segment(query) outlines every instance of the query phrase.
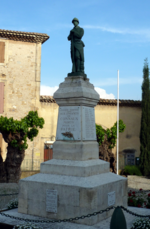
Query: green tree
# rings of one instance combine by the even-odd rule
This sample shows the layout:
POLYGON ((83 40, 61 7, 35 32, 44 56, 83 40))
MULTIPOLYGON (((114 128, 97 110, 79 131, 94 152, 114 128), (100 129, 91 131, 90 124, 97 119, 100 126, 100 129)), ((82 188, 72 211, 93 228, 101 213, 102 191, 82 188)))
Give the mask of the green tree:
POLYGON ((150 89, 149 72, 149 68, 148 63, 146 58, 145 60, 143 70, 143 74, 142 93, 142 100, 141 104, 142 110, 141 122, 140 137, 140 164, 139 166, 143 175, 145 176, 149 176, 150 174, 150 89))
POLYGON ((43 118, 39 118, 38 115, 37 111, 30 111, 27 116, 26 116, 19 121, 17 120, 13 120, 13 118, 9 118, 1 116, 0 119, 0 131, 6 143, 8 143, 6 160, 3 162, 2 156, 0 154, 0 183, 16 183, 19 181, 21 174, 21 164, 25 156, 25 151, 28 147, 27 140, 27 138, 32 141, 37 136, 39 131, 37 128, 43 128, 44 123, 44 119, 43 118))
MULTIPOLYGON (((96 124, 96 129, 97 141, 101 147, 99 147, 100 149, 99 154, 99 158, 101 158, 101 159, 109 162, 110 164, 110 171, 114 173, 116 173, 116 160, 114 154, 112 152, 112 148, 114 148, 116 144, 117 134, 117 121, 110 129, 104 130, 102 127, 102 126, 96 124)), ((119 120, 119 133, 122 133, 126 127, 122 120, 119 120)))
MULTIPOLYGON (((96 124, 96 130, 97 140, 99 144, 100 145, 101 145, 105 138, 105 135, 107 135, 107 139, 109 143, 109 147, 110 149, 114 148, 116 144, 117 134, 117 123, 118 122, 114 123, 113 128, 112 126, 109 130, 109 128, 106 130, 103 129, 102 126, 96 124)), ((119 133, 122 133, 124 130, 126 126, 120 118, 119 123, 119 133)))

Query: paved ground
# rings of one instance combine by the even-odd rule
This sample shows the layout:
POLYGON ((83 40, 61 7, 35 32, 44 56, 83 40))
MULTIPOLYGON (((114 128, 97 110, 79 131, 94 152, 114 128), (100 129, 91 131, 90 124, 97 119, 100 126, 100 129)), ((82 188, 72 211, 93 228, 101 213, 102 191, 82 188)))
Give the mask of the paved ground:
MULTIPOLYGON (((110 229, 110 223, 111 217, 93 226, 89 226, 73 223, 56 223, 54 224, 42 223, 36 224, 42 227, 44 228, 42 229, 110 229)), ((14 209, 12 210, 11 210, 3 212, 3 213, 8 214, 11 216, 15 216, 15 217, 31 219, 38 220, 49 220, 44 218, 29 215, 20 213, 18 213, 18 209, 14 209)), ((0 222, 12 225, 16 225, 21 224, 24 222, 22 221, 3 216, 0 213, 0 222)), ((129 210, 138 214, 143 215, 150 215, 150 209, 140 208, 128 207, 128 211, 129 210)), ((132 215, 124 211, 123 210, 126 219, 127 225, 127 229, 129 229, 132 227, 132 223, 135 218, 136 217, 132 215)))

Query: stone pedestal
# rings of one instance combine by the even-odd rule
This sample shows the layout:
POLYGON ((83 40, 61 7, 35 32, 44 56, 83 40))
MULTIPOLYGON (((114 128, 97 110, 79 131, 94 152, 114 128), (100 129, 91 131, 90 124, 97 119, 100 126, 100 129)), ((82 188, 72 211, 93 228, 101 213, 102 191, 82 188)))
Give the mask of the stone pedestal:
MULTIPOLYGON (((95 119, 94 106, 96 106, 99 99, 98 93, 94 90, 94 86, 90 84, 88 79, 81 76, 77 76, 75 77, 67 77, 64 82, 60 84, 59 89, 55 92, 54 97, 59 106, 59 110, 56 141, 53 146, 53 159, 43 163, 41 163, 40 173, 24 179, 20 180, 19 185, 20 189, 19 196, 19 201, 18 212, 27 214, 40 216, 53 219, 66 219, 89 214, 99 210, 103 210, 112 205, 116 206, 121 205, 127 207, 127 179, 109 172, 109 163, 98 159, 98 144, 96 140, 95 119)), ((112 215, 113 210, 89 218, 73 221, 77 223, 89 225, 93 225, 106 218, 112 215)))

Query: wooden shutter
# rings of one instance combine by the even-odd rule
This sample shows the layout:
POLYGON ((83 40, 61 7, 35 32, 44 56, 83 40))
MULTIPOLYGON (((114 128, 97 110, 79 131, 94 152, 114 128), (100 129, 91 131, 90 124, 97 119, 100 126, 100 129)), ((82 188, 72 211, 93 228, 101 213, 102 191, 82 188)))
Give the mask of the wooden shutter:
POLYGON ((5 42, 0 42, 0 63, 4 63, 4 59, 5 49, 5 42))
POLYGON ((0 113, 1 115, 4 111, 4 82, 0 82, 0 113))
POLYGON ((47 161, 53 159, 53 149, 44 149, 44 161, 47 161))

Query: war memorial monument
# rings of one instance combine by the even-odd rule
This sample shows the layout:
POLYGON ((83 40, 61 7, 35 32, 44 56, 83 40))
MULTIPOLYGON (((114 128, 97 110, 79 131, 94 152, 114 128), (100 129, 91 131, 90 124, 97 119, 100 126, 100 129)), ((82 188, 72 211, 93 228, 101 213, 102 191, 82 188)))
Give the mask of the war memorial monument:
MULTIPOLYGON (((127 179, 123 177, 110 172, 109 169, 109 163, 99 159, 99 150, 96 136, 94 107, 96 106, 99 100, 99 94, 94 90, 94 86, 90 83, 84 71, 84 44, 81 39, 84 33, 84 29, 78 26, 79 20, 75 17, 72 22, 75 26, 70 32, 68 39, 71 43, 71 49, 72 71, 59 86, 59 89, 54 93, 54 97, 59 107, 56 140, 53 145, 53 159, 42 163, 41 162, 40 173, 23 179, 19 181, 19 185, 18 212, 52 219, 67 219, 90 214, 107 208, 111 206, 122 206, 127 207, 127 179)), ((114 210, 111 210, 102 214, 73 221, 75 223, 86 225, 93 225, 111 216, 114 210)))

